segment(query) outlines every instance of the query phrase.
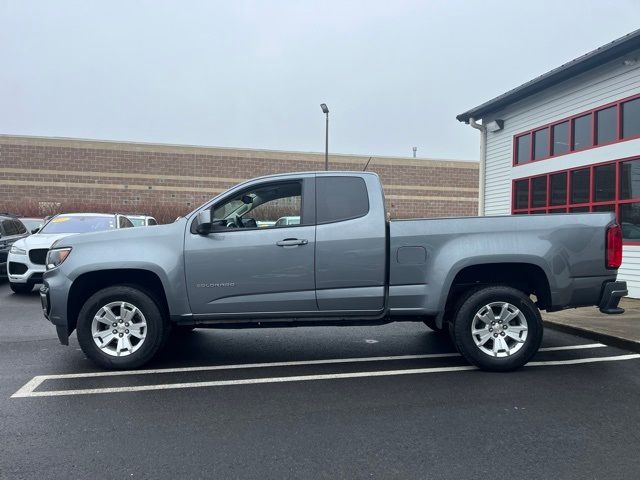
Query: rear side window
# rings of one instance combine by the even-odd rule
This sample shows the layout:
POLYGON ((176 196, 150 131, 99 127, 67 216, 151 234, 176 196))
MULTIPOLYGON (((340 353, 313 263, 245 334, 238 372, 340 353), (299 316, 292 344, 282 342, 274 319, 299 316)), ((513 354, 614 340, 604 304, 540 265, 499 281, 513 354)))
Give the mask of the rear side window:
POLYGON ((316 209, 317 223, 325 223, 342 221, 361 217, 367 214, 369 210, 369 206, 368 195, 366 185, 363 179, 358 177, 327 177, 323 176, 316 179, 316 209))
POLYGON ((153 218, 149 218, 148 223, 149 226, 152 226, 157 225, 157 221, 153 218))
POLYGON ((119 228, 129 228, 134 226, 133 224, 128 218, 124 216, 120 216, 119 219, 119 228))

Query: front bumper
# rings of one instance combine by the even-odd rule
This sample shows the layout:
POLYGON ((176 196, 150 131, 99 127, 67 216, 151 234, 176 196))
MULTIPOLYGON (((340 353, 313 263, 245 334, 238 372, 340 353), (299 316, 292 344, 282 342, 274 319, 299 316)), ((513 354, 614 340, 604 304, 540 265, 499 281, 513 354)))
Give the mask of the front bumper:
POLYGON ((16 254, 8 253, 7 270, 7 274, 10 282, 13 283, 23 284, 32 283, 30 284, 42 283, 43 274, 46 270, 45 265, 33 263, 30 259, 28 254, 16 254), (21 273, 17 273, 14 268, 19 265, 21 273))
POLYGON ((63 345, 68 345, 69 336, 76 326, 69 325, 69 319, 67 314, 68 296, 71 286, 71 282, 67 276, 58 268, 45 272, 44 277, 43 284, 40 290, 40 294, 41 304, 45 318, 55 325, 58 337, 60 341, 63 345))
POLYGON ((624 309, 618 307, 620 299, 628 294, 627 285, 625 281, 612 281, 605 283, 600 301, 598 307, 601 312, 607 314, 620 314, 624 313, 624 309))

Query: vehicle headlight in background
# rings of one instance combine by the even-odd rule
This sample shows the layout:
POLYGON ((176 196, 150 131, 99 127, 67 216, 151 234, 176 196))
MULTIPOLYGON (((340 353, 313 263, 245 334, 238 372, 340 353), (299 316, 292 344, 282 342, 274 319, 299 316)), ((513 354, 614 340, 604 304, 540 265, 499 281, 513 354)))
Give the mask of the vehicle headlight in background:
POLYGON ((48 251, 46 259, 46 269, 49 270, 57 267, 64 262, 70 253, 71 248, 67 247, 68 248, 62 248, 52 249, 48 251))
POLYGON ((23 249, 15 246, 16 245, 12 245, 10 251, 11 254, 22 255, 26 255, 26 250, 23 249))

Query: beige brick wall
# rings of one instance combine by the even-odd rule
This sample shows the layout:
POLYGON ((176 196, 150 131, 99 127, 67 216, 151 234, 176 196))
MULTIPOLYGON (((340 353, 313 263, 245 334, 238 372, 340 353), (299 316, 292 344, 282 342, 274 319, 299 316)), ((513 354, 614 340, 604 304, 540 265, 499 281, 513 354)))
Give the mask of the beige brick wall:
MULTIPOLYGON (((149 213, 168 221, 191 210, 214 195, 247 178, 281 172, 320 170, 324 168, 324 154, 130 143, 32 137, 0 136, 0 210, 29 215, 53 213, 62 210, 140 212, 149 213)), ((476 162, 450 161, 406 158, 373 157, 367 170, 380 174, 392 218, 405 218, 476 215, 477 210, 478 167, 476 162)), ((335 170, 362 170, 369 157, 346 155, 330 155, 330 169, 335 170)))

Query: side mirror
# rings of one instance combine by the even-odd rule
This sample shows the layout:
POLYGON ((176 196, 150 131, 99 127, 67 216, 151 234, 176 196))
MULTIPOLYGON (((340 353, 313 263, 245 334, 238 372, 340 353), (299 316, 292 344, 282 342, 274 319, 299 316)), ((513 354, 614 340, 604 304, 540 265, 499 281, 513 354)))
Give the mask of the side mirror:
POLYGON ((196 232, 201 235, 207 235, 211 233, 216 230, 220 230, 226 227, 226 220, 213 220, 211 217, 213 212, 209 209, 207 209, 202 211, 198 212, 196 219, 196 232))
POLYGON ((212 225, 211 221, 212 211, 208 208, 197 213, 196 222, 196 232, 201 235, 206 235, 212 232, 212 225))
POLYGON ((38 228, 35 228, 31 230, 31 234, 35 234, 39 232, 40 231, 40 227, 36 227, 38 228))

